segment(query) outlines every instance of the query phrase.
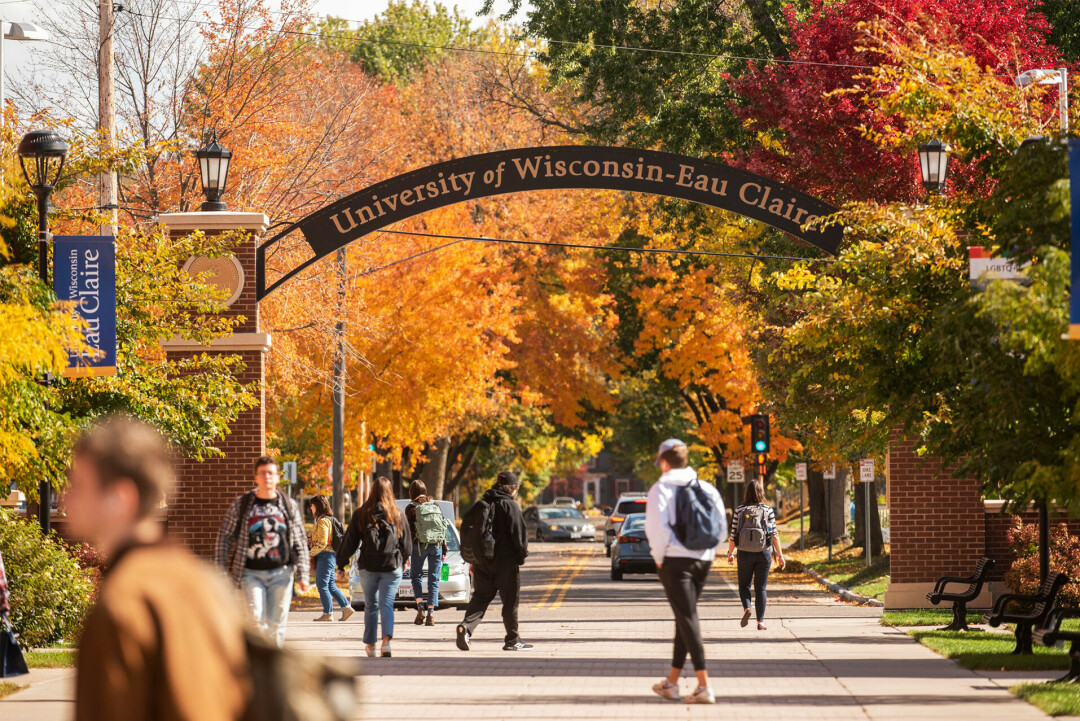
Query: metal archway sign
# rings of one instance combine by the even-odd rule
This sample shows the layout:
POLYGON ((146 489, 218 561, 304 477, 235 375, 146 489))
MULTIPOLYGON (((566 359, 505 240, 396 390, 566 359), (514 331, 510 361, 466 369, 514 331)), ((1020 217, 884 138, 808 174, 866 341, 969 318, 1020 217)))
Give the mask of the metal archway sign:
POLYGON ((402 220, 448 205, 507 193, 565 189, 600 189, 630 191, 672 197, 722 209, 768 224, 834 255, 841 241, 844 229, 837 225, 804 229, 804 225, 839 210, 816 198, 770 179, 718 162, 663 152, 620 147, 590 146, 540 146, 473 155, 421 168, 372 185, 310 214, 258 247, 256 261, 257 298, 262 299, 307 267, 353 241, 402 220), (273 246, 299 229, 313 256, 288 269, 268 284, 266 276, 266 257, 273 246))

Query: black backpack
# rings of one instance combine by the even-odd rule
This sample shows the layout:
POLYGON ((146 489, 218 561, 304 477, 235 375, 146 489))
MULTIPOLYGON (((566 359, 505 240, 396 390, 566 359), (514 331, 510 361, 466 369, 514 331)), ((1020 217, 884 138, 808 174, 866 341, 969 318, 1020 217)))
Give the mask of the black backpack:
POLYGON ((460 529, 460 542, 462 559, 471 564, 481 564, 495 558, 495 543, 492 531, 493 527, 494 504, 485 498, 480 498, 463 517, 460 529))
POLYGON ((387 521, 384 515, 375 516, 374 522, 363 528, 361 535, 360 558, 360 565, 365 570, 373 572, 380 572, 393 571, 402 565, 399 552, 399 540, 396 525, 387 521))
POLYGON ((330 543, 332 549, 336 554, 340 548, 340 544, 344 536, 345 529, 342 523, 336 517, 331 516, 332 533, 330 543))

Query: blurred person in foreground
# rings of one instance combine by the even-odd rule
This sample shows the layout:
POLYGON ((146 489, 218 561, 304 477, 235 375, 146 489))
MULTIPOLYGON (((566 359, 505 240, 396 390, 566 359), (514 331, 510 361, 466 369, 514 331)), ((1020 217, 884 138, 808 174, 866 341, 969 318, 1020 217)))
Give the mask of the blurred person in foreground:
POLYGON ((108 559, 97 600, 86 617, 79 645, 75 703, 75 721, 121 720, 195 721, 231 721, 243 718, 251 692, 243 630, 245 621, 242 610, 220 575, 185 549, 164 540, 162 527, 153 516, 174 481, 170 450, 162 437, 151 427, 128 417, 112 416, 75 441, 65 504, 72 532, 98 549, 108 559))

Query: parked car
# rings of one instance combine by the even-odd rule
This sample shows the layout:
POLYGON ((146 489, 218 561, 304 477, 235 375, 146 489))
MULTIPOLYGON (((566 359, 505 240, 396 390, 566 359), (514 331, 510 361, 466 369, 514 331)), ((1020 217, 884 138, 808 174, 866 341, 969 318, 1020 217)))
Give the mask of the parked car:
POLYGON ((645 513, 634 513, 627 516, 621 524, 611 551, 611 580, 622 580, 625 573, 653 574, 657 572, 656 564, 650 553, 650 549, 645 530, 645 513))
POLYGON ((539 541, 554 540, 573 540, 582 539, 595 540, 596 532, 594 524, 590 521, 578 510, 572 507, 551 505, 549 506, 534 506, 527 508, 523 514, 528 534, 539 541))
POLYGON ((565 506, 577 508, 580 506, 577 500, 571 497, 567 497, 557 497, 553 500, 552 505, 557 506, 565 506))
MULTIPOLYGON (((435 501, 448 521, 447 555, 443 562, 439 587, 439 607, 456 606, 463 609, 471 599, 472 583, 471 565, 465 562, 461 555, 459 537, 456 529, 454 504, 448 501, 435 501)), ((406 559, 403 577, 395 598, 395 607, 411 607, 415 604, 410 576, 410 560, 406 559)), ((351 563, 349 575, 349 584, 352 606, 359 609, 364 607, 363 591, 359 579, 358 550, 351 563)), ((403 513, 410 501, 403 499, 397 499, 398 507, 403 513)), ((426 566, 421 585, 426 595, 428 585, 426 566)))
POLYGON ((618 532, 618 527, 624 520, 627 515, 635 513, 644 513, 646 504, 646 494, 640 492, 620 494, 614 508, 601 525, 606 554, 610 557, 612 542, 618 532))

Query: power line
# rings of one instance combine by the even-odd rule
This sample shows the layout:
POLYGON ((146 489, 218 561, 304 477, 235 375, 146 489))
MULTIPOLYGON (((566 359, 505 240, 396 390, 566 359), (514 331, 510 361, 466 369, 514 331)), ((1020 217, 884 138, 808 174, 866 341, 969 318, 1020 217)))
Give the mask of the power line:
MULTIPOLYGON (((690 255, 759 260, 769 260, 835 262, 836 259, 757 254, 732 253, 713 251, 675 249, 640 248, 631 246, 602 246, 561 242, 498 238, 390 230, 380 230, 381 233, 443 239, 453 239, 457 242, 466 241, 484 243, 537 246, 581 249, 605 252, 623 252, 653 254, 690 255)), ((440 246, 432 250, 437 250, 447 246, 440 246)))
MULTIPOLYGON (((832 67, 850 69, 874 69, 872 65, 784 59, 773 56, 755 56, 697 52, 623 45, 588 43, 591 47, 611 50, 714 59, 754 61, 799 66, 832 67)), ((382 39, 362 38, 354 33, 329 33, 281 27, 279 33, 318 39, 340 39, 373 45, 389 45, 456 52, 522 57, 536 57, 536 53, 505 51, 450 45, 439 45, 382 39)), ((156 19, 204 25, 219 25, 223 23, 193 18, 181 18, 160 17, 156 19)), ((579 41, 544 39, 548 44, 571 45, 581 45, 579 41)), ((146 18, 155 17, 129 8, 128 14, 146 18)), ((361 23, 366 21, 335 18, 350 23, 361 23)), ((279 11, 269 11, 277 14, 296 17, 292 14, 279 11)), ((255 30, 260 28, 241 25, 242 30, 255 30)), ((188 2, 197 7, 207 7, 197 2, 188 2)), ((326 15, 321 17, 329 19, 335 16, 326 15)))

